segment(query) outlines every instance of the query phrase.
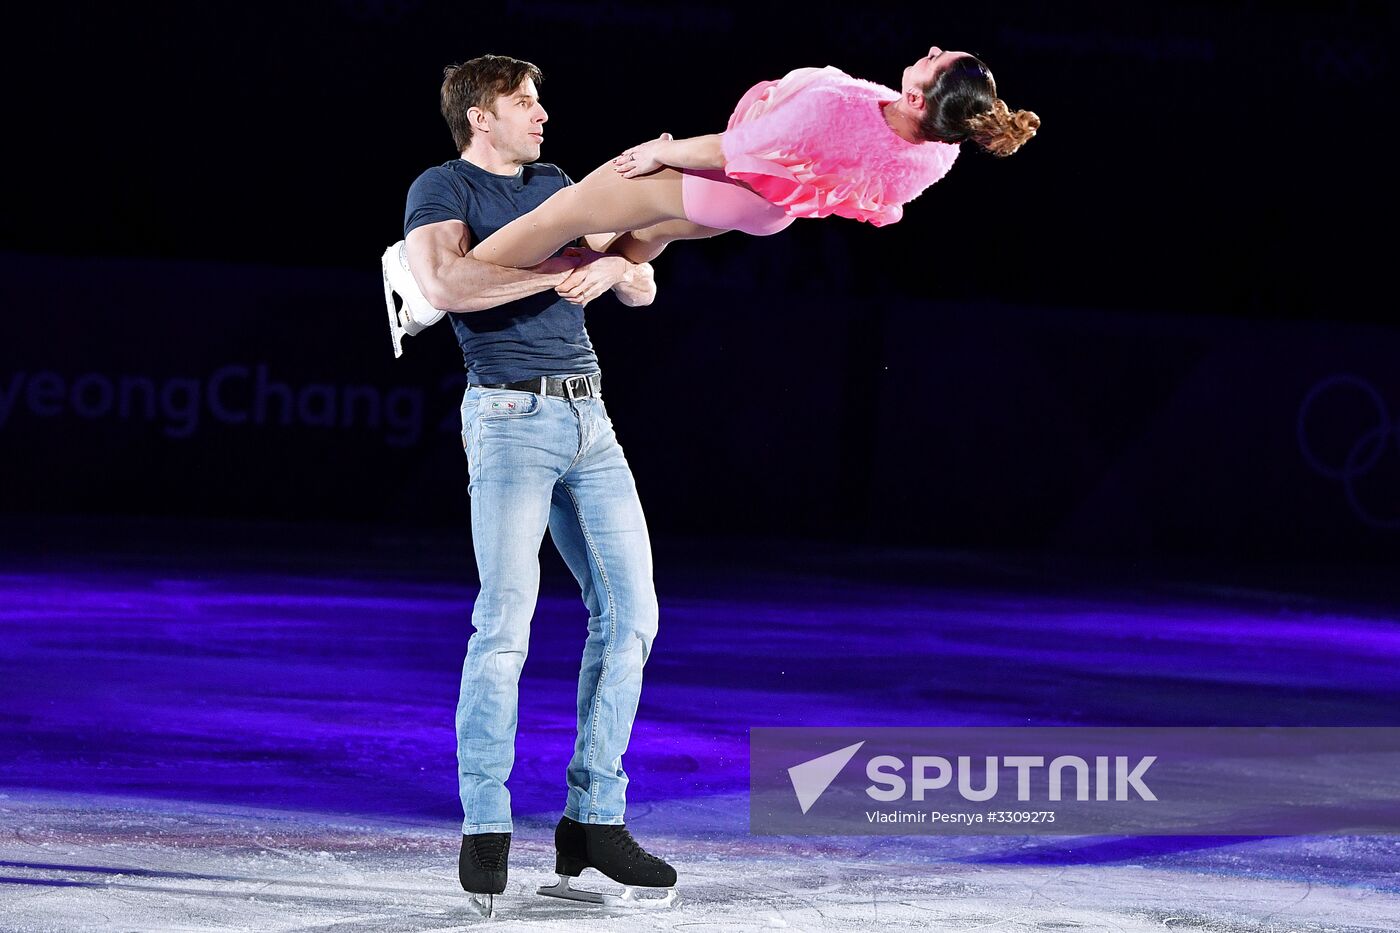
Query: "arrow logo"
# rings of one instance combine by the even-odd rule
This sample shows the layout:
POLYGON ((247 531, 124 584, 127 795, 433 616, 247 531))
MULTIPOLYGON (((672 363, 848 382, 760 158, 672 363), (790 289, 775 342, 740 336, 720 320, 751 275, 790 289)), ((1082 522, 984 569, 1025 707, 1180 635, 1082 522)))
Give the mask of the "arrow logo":
POLYGON ((808 811, 864 743, 863 741, 791 767, 788 772, 803 814, 808 811))

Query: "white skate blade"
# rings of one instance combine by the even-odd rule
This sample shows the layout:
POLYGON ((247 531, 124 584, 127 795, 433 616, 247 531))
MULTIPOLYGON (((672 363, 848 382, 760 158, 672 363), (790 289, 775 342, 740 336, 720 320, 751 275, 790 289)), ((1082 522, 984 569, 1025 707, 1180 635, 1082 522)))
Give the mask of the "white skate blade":
POLYGON ((382 260, 382 271, 384 292, 391 338, 395 359, 402 356, 401 338, 406 334, 406 329, 400 324, 398 315, 394 302, 394 292, 388 276, 387 266, 388 258, 387 254, 382 260))
POLYGON ((570 887, 571 876, 559 874, 555 884, 539 886, 537 894, 610 907, 634 909, 660 909, 673 907, 678 899, 676 888, 657 888, 633 886, 624 886, 622 894, 610 894, 577 889, 570 887), (638 892, 663 892, 662 897, 640 896, 638 892))
POLYGON ((445 317, 445 312, 431 306, 422 294, 408 267, 404 241, 399 241, 386 249, 381 258, 381 266, 387 315, 396 359, 402 355, 402 337, 415 335, 445 317), (401 297, 402 308, 395 308, 394 297, 396 293, 401 297))
POLYGON ((468 901, 470 908, 484 918, 491 918, 495 916, 494 907, 494 895, 490 894, 469 894, 468 901))

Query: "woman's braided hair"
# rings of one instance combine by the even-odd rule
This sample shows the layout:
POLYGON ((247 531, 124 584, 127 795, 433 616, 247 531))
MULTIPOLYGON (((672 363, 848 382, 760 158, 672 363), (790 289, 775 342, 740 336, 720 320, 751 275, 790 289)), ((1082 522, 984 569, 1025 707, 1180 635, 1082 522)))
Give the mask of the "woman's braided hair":
POLYGON ((988 67, 974 56, 968 55, 959 58, 939 75, 924 91, 927 107, 919 128, 924 139, 954 143, 970 140, 998 157, 1010 156, 1036 134, 1041 122, 1037 114, 1026 110, 1011 111, 1005 102, 997 96, 995 83, 988 67))

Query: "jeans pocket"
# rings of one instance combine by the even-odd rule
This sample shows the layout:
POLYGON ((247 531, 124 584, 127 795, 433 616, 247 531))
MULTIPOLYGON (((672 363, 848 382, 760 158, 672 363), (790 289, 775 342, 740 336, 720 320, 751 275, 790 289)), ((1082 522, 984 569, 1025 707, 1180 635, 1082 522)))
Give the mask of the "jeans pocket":
POLYGON ((475 414, 483 423, 508 419, 515 419, 533 416, 539 412, 542 406, 542 399, 538 394, 508 390, 482 390, 476 402, 475 414))

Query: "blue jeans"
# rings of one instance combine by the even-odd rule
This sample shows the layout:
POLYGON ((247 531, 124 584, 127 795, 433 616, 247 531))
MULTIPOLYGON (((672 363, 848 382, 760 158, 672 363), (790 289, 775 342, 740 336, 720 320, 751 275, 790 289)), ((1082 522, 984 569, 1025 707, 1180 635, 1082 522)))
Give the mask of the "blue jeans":
POLYGON ((577 693, 577 738, 566 776, 568 788, 564 814, 584 823, 623 823, 627 777, 622 766, 640 696, 642 673, 658 624, 649 536, 633 479, 601 398, 565 399, 517 391, 468 388, 462 404, 463 441, 469 462, 473 543, 481 586, 475 605, 456 718, 457 751, 464 834, 512 831, 510 796, 505 784, 514 763, 519 678, 526 656, 539 585, 538 553, 546 527, 579 585, 590 616, 577 693))

